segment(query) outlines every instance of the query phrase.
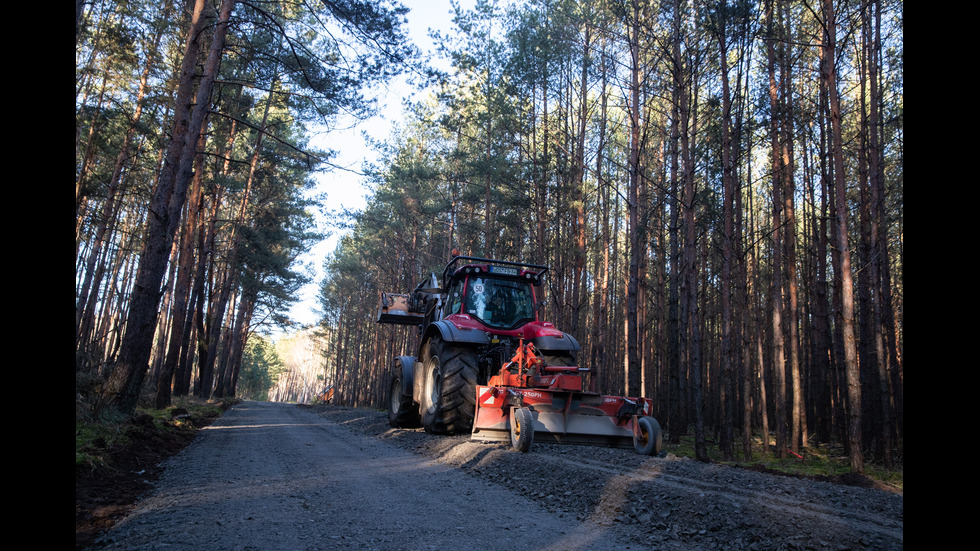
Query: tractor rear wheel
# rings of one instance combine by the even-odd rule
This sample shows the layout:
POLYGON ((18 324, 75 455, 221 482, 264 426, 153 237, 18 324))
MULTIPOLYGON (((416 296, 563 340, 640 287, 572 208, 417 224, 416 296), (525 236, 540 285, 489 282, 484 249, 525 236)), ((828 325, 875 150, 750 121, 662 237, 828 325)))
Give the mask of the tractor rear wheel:
POLYGON ((423 365, 424 371, 424 386, 422 399, 422 423, 427 432, 457 434, 471 431, 475 412, 476 386, 479 373, 478 358, 475 350, 469 347, 452 345, 435 336, 428 343, 423 365))
POLYGON ((577 356, 575 352, 561 351, 541 351, 540 357, 544 360, 545 365, 554 366, 574 366, 578 365, 577 360, 577 356))

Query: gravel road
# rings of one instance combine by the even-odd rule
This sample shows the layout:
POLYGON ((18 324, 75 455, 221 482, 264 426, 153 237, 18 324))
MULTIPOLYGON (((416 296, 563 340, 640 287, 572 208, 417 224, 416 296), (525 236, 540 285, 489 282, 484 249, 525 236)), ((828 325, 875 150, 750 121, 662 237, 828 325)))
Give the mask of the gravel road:
POLYGON ((437 437, 420 431, 388 428, 385 412, 326 406, 315 408, 279 403, 245 402, 229 410, 169 463, 154 492, 100 541, 96 549, 318 550, 322 549, 457 550, 500 548, 515 550, 702 549, 903 549, 903 497, 901 493, 771 475, 670 457, 650 459, 626 450, 572 446, 536 445, 528 455, 514 452, 502 445, 472 442, 467 437, 437 437))

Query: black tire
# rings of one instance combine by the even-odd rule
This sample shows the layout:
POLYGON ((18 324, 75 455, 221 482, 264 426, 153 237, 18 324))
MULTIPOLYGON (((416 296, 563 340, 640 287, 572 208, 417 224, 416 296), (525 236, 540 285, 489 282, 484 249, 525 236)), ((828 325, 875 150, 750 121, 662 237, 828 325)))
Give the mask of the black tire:
POLYGON ((429 341, 423 365, 424 373, 424 386, 421 404, 422 414, 422 424, 428 432, 444 434, 459 434, 471 432, 476 406, 476 387, 479 373, 478 358, 475 350, 469 347, 452 345, 443 341, 438 335, 429 341))
POLYGON ((653 417, 643 416, 636 419, 639 435, 634 437, 634 446, 637 453, 643 455, 659 455, 662 449, 662 433, 660 425, 653 417))
POLYGON ((530 411, 526 408, 513 408, 510 418, 510 434, 512 446, 518 451, 525 453, 529 451, 533 441, 534 432, 533 425, 533 418, 530 411))
POLYGON ((442 371, 438 355, 427 352, 423 363, 422 388, 422 394, 420 398, 420 408, 422 424, 427 433, 442 433, 446 432, 442 419, 441 411, 439 405, 442 388, 442 371))
MULTIPOLYGON (((412 428, 420 426, 420 418, 418 409, 414 404, 410 396, 407 397, 402 394, 403 384, 399 375, 393 375, 388 388, 388 416, 390 426, 397 428, 412 428)), ((395 368, 401 368, 397 364, 395 368)))
POLYGON ((575 352, 553 351, 542 351, 539 356, 544 361, 545 365, 554 366, 577 366, 577 355, 575 352))

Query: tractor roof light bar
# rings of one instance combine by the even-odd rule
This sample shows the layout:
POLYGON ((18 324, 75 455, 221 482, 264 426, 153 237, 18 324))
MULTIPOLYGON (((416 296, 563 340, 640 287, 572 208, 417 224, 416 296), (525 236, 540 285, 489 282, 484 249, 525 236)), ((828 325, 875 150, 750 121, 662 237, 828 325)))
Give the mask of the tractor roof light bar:
POLYGON ((548 266, 517 262, 506 261, 466 256, 455 256, 447 265, 442 275, 443 285, 447 286, 450 275, 455 271, 455 265, 460 261, 468 261, 474 263, 502 266, 510 266, 527 269, 529 268, 538 270, 534 277, 535 284, 539 284, 542 280, 543 275, 549 270, 548 266))

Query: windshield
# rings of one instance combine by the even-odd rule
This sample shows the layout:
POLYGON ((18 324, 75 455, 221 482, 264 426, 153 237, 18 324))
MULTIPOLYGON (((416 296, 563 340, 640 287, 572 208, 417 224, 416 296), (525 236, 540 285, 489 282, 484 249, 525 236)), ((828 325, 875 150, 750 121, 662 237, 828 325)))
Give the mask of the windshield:
POLYGON ((464 298, 464 312, 480 320, 485 326, 501 329, 510 329, 523 322, 533 321, 534 316, 532 288, 527 282, 479 277, 469 277, 467 283, 464 298))

